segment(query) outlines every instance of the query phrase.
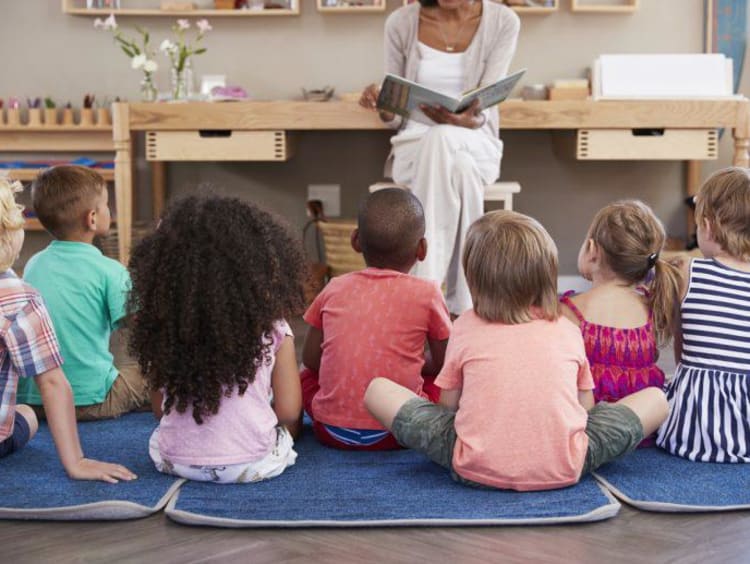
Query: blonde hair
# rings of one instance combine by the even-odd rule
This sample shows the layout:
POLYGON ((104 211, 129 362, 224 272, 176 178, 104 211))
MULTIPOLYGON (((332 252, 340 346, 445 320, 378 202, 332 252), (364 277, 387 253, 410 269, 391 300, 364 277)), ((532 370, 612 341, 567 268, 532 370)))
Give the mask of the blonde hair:
POLYGON ((648 301, 657 341, 661 345, 669 340, 674 330, 674 310, 679 300, 682 282, 679 270, 673 265, 659 257, 666 239, 664 227, 648 205, 638 200, 621 200, 607 206, 600 210, 596 215, 589 230, 588 236, 597 246, 601 252, 608 268, 617 276, 629 284, 644 283, 653 267, 654 276, 649 288, 648 301))
POLYGON ((551 320, 558 318, 557 282, 558 266, 557 249, 554 242, 542 225, 532 218, 512 211, 500 210, 485 214, 470 227, 463 255, 463 263, 476 314, 487 321, 518 324, 541 318, 551 320))
POLYGON ((706 218, 710 223, 713 238, 726 253, 739 260, 746 261, 750 260, 750 170, 745 168, 732 167, 718 171, 708 178, 701 188, 696 198, 696 221, 700 224, 706 218))
POLYGON ((14 233, 23 228, 24 224, 23 207, 16 202, 14 194, 23 190, 21 184, 16 181, 11 181, 6 177, 0 174, 0 271, 3 272, 11 267, 16 258, 13 247, 14 233))

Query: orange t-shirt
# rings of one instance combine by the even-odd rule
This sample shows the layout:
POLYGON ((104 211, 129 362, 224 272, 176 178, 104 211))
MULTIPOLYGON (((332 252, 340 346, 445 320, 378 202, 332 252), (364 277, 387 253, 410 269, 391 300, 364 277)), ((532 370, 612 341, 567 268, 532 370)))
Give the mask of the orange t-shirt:
POLYGON ((450 336, 451 321, 444 299, 436 283, 392 270, 368 268, 332 279, 310 306, 304 316, 306 322, 322 331, 323 337, 318 391, 312 404, 316 419, 325 424, 360 429, 383 429, 379 422, 370 415, 363 403, 365 390, 372 379, 381 375, 421 395, 423 382, 421 371, 424 361, 425 339, 444 340, 450 336))
POLYGON ((538 490, 569 486, 579 480, 588 445, 586 432, 587 412, 578 402, 577 391, 594 389, 593 382, 580 332, 574 324, 562 317, 555 321, 538 320, 516 325, 487 322, 469 310, 456 321, 448 346, 445 364, 435 383, 445 390, 461 389, 455 423, 457 438, 453 455, 453 469, 464 478, 497 488, 521 490, 538 490))

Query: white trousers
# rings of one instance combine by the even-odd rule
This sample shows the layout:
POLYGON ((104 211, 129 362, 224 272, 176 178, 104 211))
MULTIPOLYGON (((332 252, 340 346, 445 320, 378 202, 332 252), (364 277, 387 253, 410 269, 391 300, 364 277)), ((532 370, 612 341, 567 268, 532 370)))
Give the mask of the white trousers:
POLYGON ((412 271, 414 275, 445 284, 448 309, 452 314, 459 314, 472 307, 472 301, 461 263, 462 251, 469 226, 483 214, 484 187, 498 179, 503 149, 502 140, 488 136, 484 131, 448 125, 434 125, 425 131, 421 128, 414 131, 408 129, 392 138, 394 152, 393 177, 395 182, 408 186, 421 202, 425 212, 428 251, 425 261, 417 263, 412 271))

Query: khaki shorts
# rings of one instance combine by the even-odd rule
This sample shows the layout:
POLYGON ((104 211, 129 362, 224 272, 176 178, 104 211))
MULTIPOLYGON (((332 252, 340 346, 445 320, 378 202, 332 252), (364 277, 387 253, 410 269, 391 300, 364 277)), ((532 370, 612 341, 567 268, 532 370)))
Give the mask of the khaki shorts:
MULTIPOLYGON (((423 453, 432 461, 449 470, 454 480, 468 485, 481 486, 459 476, 451 466, 456 439, 455 424, 455 412, 421 398, 413 398, 404 404, 393 419, 392 434, 401 445, 423 453)), ((585 431, 589 439, 589 443, 581 475, 582 476, 634 449, 643 439, 643 430, 639 419, 631 409, 621 404, 599 403, 588 412, 587 426, 585 431)))

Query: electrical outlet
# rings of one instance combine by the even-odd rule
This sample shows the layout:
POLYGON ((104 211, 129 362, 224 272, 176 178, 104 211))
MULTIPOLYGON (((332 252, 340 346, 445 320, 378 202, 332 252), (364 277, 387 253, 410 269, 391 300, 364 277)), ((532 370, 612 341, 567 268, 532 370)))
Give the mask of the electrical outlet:
POLYGON ((339 217, 341 214, 341 188, 339 184, 314 184, 308 186, 308 200, 320 200, 323 204, 324 213, 328 217, 339 217))

